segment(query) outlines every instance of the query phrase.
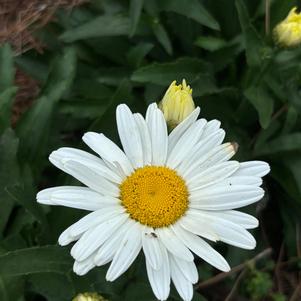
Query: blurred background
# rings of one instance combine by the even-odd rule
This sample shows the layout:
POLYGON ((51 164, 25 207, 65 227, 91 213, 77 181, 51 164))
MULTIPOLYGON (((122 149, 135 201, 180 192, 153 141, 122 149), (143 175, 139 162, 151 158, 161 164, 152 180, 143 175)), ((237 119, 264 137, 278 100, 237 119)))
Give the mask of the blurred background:
MULTIPOLYGON (((148 103, 160 101, 171 81, 185 78, 192 88, 195 103, 200 106, 202 118, 220 120, 227 133, 226 141, 236 141, 240 146, 236 160, 266 160, 271 166, 272 171, 264 180, 265 198, 257 204, 247 207, 245 211, 255 215, 260 221, 260 227, 253 232, 258 242, 256 250, 248 251, 221 244, 214 245, 226 258, 233 269, 230 273, 221 273, 202 261, 197 259, 200 279, 195 288, 194 301, 215 300, 252 300, 301 301, 301 106, 301 47, 283 47, 273 40, 273 28, 284 19, 294 6, 301 6, 301 2, 292 0, 217 0, 144 0, 93 0, 89 1, 47 0, 0 0, 0 301, 68 301, 81 292, 97 292, 108 300, 147 301, 155 300, 148 283, 142 254, 130 270, 113 283, 105 282, 106 267, 94 269, 82 278, 72 273, 72 260, 69 247, 57 246, 57 238, 64 229, 86 213, 69 208, 44 206, 36 204, 35 197, 38 190, 59 185, 76 184, 75 180, 50 165, 48 158, 51 151, 63 146, 87 149, 81 141, 82 134, 91 130, 104 133, 116 142, 115 107, 122 102, 129 104, 132 110, 144 113, 148 103)), ((182 300, 173 289, 169 300, 182 300)))

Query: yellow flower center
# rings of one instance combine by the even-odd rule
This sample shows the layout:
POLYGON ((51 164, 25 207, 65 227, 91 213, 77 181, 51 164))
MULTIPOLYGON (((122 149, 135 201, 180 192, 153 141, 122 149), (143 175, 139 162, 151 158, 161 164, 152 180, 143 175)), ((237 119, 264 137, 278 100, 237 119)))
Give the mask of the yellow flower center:
POLYGON ((156 228, 168 226, 174 223, 184 214, 188 207, 188 191, 184 180, 173 170, 166 167, 158 166, 144 166, 146 167, 136 169, 134 173, 127 177, 120 186, 120 198, 123 206, 125 207, 131 218, 145 225, 156 228))

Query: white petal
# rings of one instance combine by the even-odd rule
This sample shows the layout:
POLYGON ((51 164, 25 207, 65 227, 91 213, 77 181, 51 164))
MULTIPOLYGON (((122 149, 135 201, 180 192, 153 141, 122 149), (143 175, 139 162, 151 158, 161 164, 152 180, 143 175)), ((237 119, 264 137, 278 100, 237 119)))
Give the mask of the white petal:
POLYGON ((143 249, 146 259, 152 267, 153 269, 157 270, 161 268, 163 261, 163 257, 159 242, 159 240, 156 233, 155 233, 154 229, 145 226, 142 232, 142 243, 143 249))
POLYGON ((63 160, 67 158, 70 159, 80 159, 85 160, 88 162, 94 162, 92 163, 103 165, 103 161, 99 158, 89 153, 88 152, 73 148, 63 147, 64 148, 60 148, 57 150, 52 152, 49 158, 52 163, 57 167, 63 170, 64 172, 64 167, 62 163, 63 160))
POLYGON ((67 228, 67 229, 62 232, 58 239, 58 241, 59 245, 64 246, 68 245, 70 243, 79 239, 82 235, 82 233, 80 234, 75 236, 70 234, 70 227, 67 228))
POLYGON ((49 155, 49 160, 56 166, 68 174, 68 170, 65 168, 64 163, 70 160, 78 162, 88 167, 101 176, 115 183, 120 184, 122 179, 119 175, 115 173, 109 168, 105 164, 102 159, 83 151, 77 149, 69 148, 64 147, 52 152, 50 156, 49 155))
POLYGON ((76 161, 69 160, 64 163, 64 167, 68 173, 81 182, 95 191, 101 194, 110 196, 115 197, 119 197, 119 187, 115 184, 107 180, 102 176, 97 173, 90 167, 76 161))
POLYGON ((64 246, 68 244, 73 241, 78 240, 82 235, 85 232, 91 228, 94 227, 108 219, 121 214, 126 210, 118 205, 116 206, 111 206, 103 208, 88 214, 72 225, 65 230, 60 236, 58 241, 60 245, 64 246))
POLYGON ((142 246, 141 239, 141 231, 142 231, 140 223, 134 223, 126 235, 123 239, 117 251, 107 272, 106 277, 106 281, 113 281, 126 271, 137 257, 140 251, 142 246))
POLYGON ((179 166, 177 169, 179 172, 185 176, 189 175, 193 175, 193 171, 194 169, 199 170, 199 164, 203 161, 203 157, 207 154, 213 149, 217 146, 221 144, 224 138, 225 134, 224 130, 221 130, 221 129, 216 132, 200 140, 190 151, 187 155, 187 156, 179 166))
POLYGON ((116 112, 116 117, 119 136, 123 147, 124 151, 131 162, 134 168, 143 167, 143 152, 142 143, 138 126, 132 113, 126 104, 122 104, 117 107, 116 112))
MULTIPOLYGON (((262 184, 262 180, 260 177, 250 176, 233 176, 233 175, 230 177, 225 179, 220 182, 217 183, 217 185, 225 186, 240 185, 246 185, 261 186, 262 184)), ((236 174, 236 173, 237 172, 233 173, 236 174)))
POLYGON ((208 136, 212 134, 217 131, 220 127, 221 123, 220 121, 213 119, 215 120, 212 120, 208 122, 207 123, 204 129, 203 136, 204 137, 208 136))
POLYGON ((251 215, 247 214, 243 212, 232 210, 229 210, 225 211, 202 211, 212 215, 214 218, 214 216, 228 220, 236 224, 237 224, 246 229, 252 229, 258 227, 259 223, 258 219, 257 219, 251 215))
POLYGON ((189 152, 199 140, 202 134, 206 121, 203 119, 197 121, 192 125, 186 131, 178 141, 168 156, 167 162, 166 165, 172 168, 174 168, 178 166, 183 160, 187 155, 189 152))
POLYGON ((168 144, 167 127, 166 122, 162 111, 158 109, 156 104, 154 103, 148 107, 146 115, 146 121, 149 129, 151 141, 152 149, 152 165, 164 165, 166 161, 168 144))
POLYGON ((91 228, 86 232, 82 236, 72 248, 71 251, 71 256, 78 261, 84 260, 88 257, 102 245, 125 221, 129 217, 125 214, 122 214, 109 219, 108 219, 95 227, 91 228))
POLYGON ((246 162, 242 162, 240 166, 240 169, 233 175, 238 176, 249 176, 262 177, 269 173, 270 171, 270 167, 268 163, 261 161, 248 161, 246 162))
POLYGON ((204 156, 204 159, 200 166, 203 170, 203 168, 207 168, 216 164, 220 162, 224 162, 228 160, 235 155, 237 149, 237 145, 234 143, 225 143, 217 147, 210 152, 209 152, 207 156, 204 156))
POLYGON ((228 264, 224 258, 207 243, 202 239, 194 234, 191 233, 181 228, 179 225, 176 224, 172 226, 172 227, 177 236, 179 237, 188 248, 204 260, 218 269, 222 270, 223 271, 229 271, 230 269, 229 265, 228 264))
POLYGON ((179 294, 184 301, 189 301, 192 299, 193 295, 193 287, 191 282, 185 277, 183 273, 177 265, 176 263, 177 259, 174 259, 171 255, 170 258, 170 263, 171 277, 174 284, 179 294))
POLYGON ((130 162, 122 150, 113 142, 104 135, 93 132, 89 132, 84 135, 82 139, 91 149, 97 153, 107 162, 109 162, 114 165, 117 161, 126 175, 133 173, 133 168, 130 162))
POLYGON ((219 182, 233 174, 239 167, 239 162, 235 161, 228 161, 226 162, 218 163, 208 168, 201 171, 196 175, 188 179, 187 180, 187 184, 189 188, 189 192, 195 189, 198 189, 215 184, 219 182))
POLYGON ((131 227, 135 222, 133 220, 129 219, 127 220, 126 220, 124 224, 123 224, 114 232, 110 238, 106 240, 103 244, 98 250, 94 258, 94 261, 95 265, 100 266, 105 264, 111 261, 116 253, 120 245, 125 234, 131 227))
POLYGON ((75 261, 73 266, 73 270, 77 275, 82 276, 86 274, 92 269, 96 266, 95 265, 93 261, 93 259, 95 255, 95 253, 89 256, 89 257, 82 261, 75 261))
POLYGON ((193 261, 194 258, 192 254, 189 250, 182 242, 174 233, 170 228, 166 227, 162 228, 160 228, 156 229, 156 233, 168 251, 178 257, 184 260, 191 261, 193 261))
POLYGON ((188 116, 177 126, 176 126, 170 134, 168 138, 168 153, 170 153, 176 144, 183 134, 197 119, 200 112, 200 108, 198 107, 188 116))
POLYGON ((263 189, 258 187, 243 185, 236 185, 232 186, 219 186, 209 187, 191 192, 190 197, 190 207, 199 209, 208 210, 224 210, 233 209, 245 206, 253 203, 260 200, 263 197, 264 193, 263 189))
POLYGON ((178 222, 179 225, 186 230, 197 235, 201 236, 205 238, 213 241, 217 241, 219 240, 219 236, 212 230, 212 227, 208 227, 207 223, 203 220, 194 216, 190 215, 187 214, 181 218, 178 222))
POLYGON ((146 266, 148 278, 153 291, 155 295, 158 300, 165 300, 168 298, 170 290, 170 270, 168 254, 164 246, 160 243, 160 246, 163 257, 163 263, 160 269, 158 270, 153 269, 149 262, 147 260, 146 262, 146 266))
POLYGON ((207 227, 216 233, 221 241, 222 241, 235 246, 246 249, 254 249, 256 245, 256 242, 253 236, 241 226, 229 220, 223 218, 219 215, 214 212, 208 212, 197 210, 191 210, 187 216, 193 217, 194 216, 203 221, 207 224, 207 227))
POLYGON ((191 262, 179 259, 178 257, 175 257, 171 254, 169 254, 169 256, 173 256, 173 258, 176 262, 176 264, 182 272, 186 279, 192 283, 194 284, 197 283, 199 278, 197 269, 195 264, 193 261, 191 262))
POLYGON ((105 197, 87 187, 69 186, 60 186, 58 187, 48 188, 41 191, 37 194, 37 202, 44 204, 53 205, 57 205, 86 210, 93 211, 100 209, 104 206, 116 205, 120 200, 110 197, 105 197))
POLYGON ((142 115, 137 113, 133 115, 135 116, 134 117, 138 127, 141 139, 143 155, 143 164, 146 165, 150 165, 152 161, 152 157, 151 140, 149 131, 146 122, 142 116, 142 115))

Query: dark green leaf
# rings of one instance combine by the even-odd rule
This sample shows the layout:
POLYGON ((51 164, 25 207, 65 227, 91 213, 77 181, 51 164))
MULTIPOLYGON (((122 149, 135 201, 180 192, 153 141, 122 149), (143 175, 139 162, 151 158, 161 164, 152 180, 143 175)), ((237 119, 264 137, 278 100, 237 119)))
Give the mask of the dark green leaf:
POLYGON ((41 247, 36 247, 8 252, 0 256, 0 275, 11 276, 29 275, 30 274, 49 272, 64 273, 68 272, 71 269, 72 259, 67 250, 61 247, 57 246, 45 246, 41 247))
POLYGON ((258 154, 261 155, 273 154, 281 152, 292 151, 300 151, 301 149, 301 133, 297 132, 299 133, 294 133, 281 136, 278 137, 265 144, 262 148, 258 150, 258 154))
POLYGON ((130 65, 136 68, 140 66, 145 56, 150 52, 154 45, 150 43, 143 43, 139 44, 133 48, 129 50, 129 51, 127 54, 127 59, 130 65))
POLYGON ((21 151, 22 157, 30 161, 32 160, 36 160, 42 156, 44 148, 47 143, 51 120, 51 117, 56 103, 70 87, 73 80, 75 69, 76 58, 74 49, 70 48, 66 48, 61 56, 57 57, 54 61, 46 84, 42 91, 42 97, 36 100, 34 104, 18 123, 17 132, 22 142, 23 146, 21 151))
POLYGON ((14 79, 15 73, 13 62, 13 55, 12 50, 9 44, 4 44, 0 49, 0 92, 1 92, 6 89, 12 87, 14 83, 14 79))
POLYGON ((145 0, 130 0, 130 6, 129 10, 130 20, 131 21, 130 26, 130 36, 133 36, 135 33, 137 25, 139 21, 143 5, 144 1, 145 0))
POLYGON ((156 20, 152 23, 152 27, 154 34, 159 42, 163 47, 168 54, 171 55, 173 51, 171 42, 167 32, 163 26, 164 25, 160 24, 158 20, 156 20))
POLYGON ((7 195, 6 189, 8 186, 17 184, 19 180, 19 170, 17 158, 17 153, 19 142, 14 133, 12 129, 7 129, 2 135, 0 139, 0 204, 1 208, 0 213, 0 238, 2 235, 3 230, 5 227, 7 222, 14 204, 14 201, 7 195))
POLYGON ((271 97, 266 89, 260 86, 261 87, 251 87, 246 90, 244 94, 257 111, 259 116, 259 121, 261 125, 264 129, 267 128, 270 122, 273 111, 274 101, 272 97, 271 97))
POLYGON ((14 99, 17 89, 16 87, 10 87, 5 90, 1 93, 0 94, 0 132, 11 125, 11 116, 13 103, 14 99))
POLYGON ((247 61, 249 66, 260 66, 262 59, 262 49, 264 45, 263 42, 255 28, 251 23, 247 8, 242 0, 236 0, 236 6, 238 13, 240 23, 242 30, 245 43, 247 61))
POLYGON ((199 46, 200 47, 209 51, 215 51, 220 49, 226 46, 227 44, 224 40, 220 38, 212 37, 201 36, 195 41, 195 45, 199 46))
POLYGON ((83 39, 108 36, 113 36, 128 35, 130 28, 130 21, 127 17, 119 15, 116 16, 112 15, 103 15, 105 16, 100 16, 78 27, 68 30, 60 37, 63 41, 67 42, 71 42, 83 39))
POLYGON ((186 0, 165 0, 159 2, 161 9, 168 11, 172 11, 185 16, 194 20, 199 23, 215 30, 219 30, 220 28, 219 24, 217 22, 200 1, 196 0, 184 1, 186 0))
POLYGON ((182 81, 183 78, 187 80, 189 83, 193 82, 197 80, 199 75, 209 74, 211 70, 209 65, 205 63, 201 60, 193 58, 182 58, 170 63, 161 63, 163 64, 156 63, 143 67, 134 72, 131 78, 134 81, 145 83, 152 83, 160 85, 168 85, 174 80, 182 81))

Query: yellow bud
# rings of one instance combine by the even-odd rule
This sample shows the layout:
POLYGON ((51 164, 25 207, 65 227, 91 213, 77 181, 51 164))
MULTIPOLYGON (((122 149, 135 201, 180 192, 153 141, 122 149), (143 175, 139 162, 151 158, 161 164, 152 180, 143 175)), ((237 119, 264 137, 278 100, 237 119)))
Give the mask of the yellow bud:
POLYGON ((85 292, 87 293, 82 293, 77 295, 72 301, 109 301, 96 293, 89 293, 85 292))
POLYGON ((301 14, 296 12, 298 8, 294 7, 289 13, 287 17, 274 28, 274 36, 276 41, 280 46, 285 47, 293 47, 298 46, 301 42, 301 14))
POLYGON ((177 85, 175 81, 173 81, 167 90, 163 98, 159 104, 159 108, 161 109, 168 124, 170 128, 174 128, 176 126, 181 122, 195 109, 195 105, 192 96, 192 90, 188 84, 187 86, 185 79, 183 79, 181 84, 177 85))

